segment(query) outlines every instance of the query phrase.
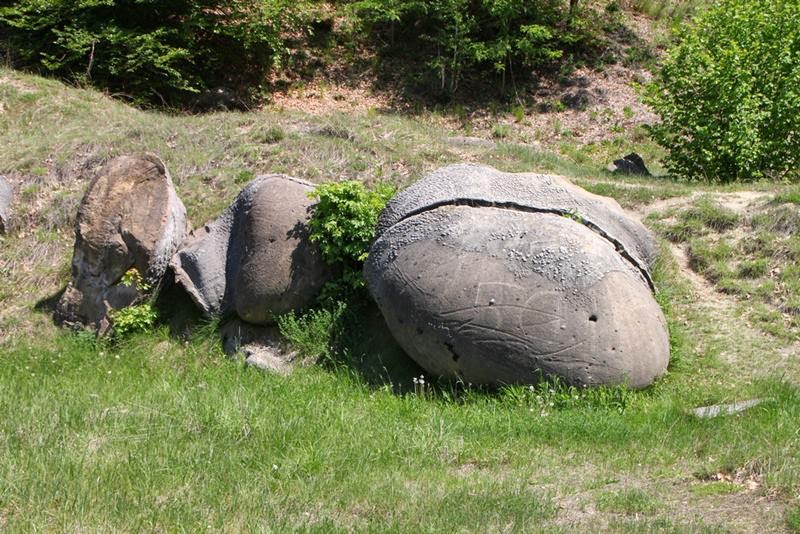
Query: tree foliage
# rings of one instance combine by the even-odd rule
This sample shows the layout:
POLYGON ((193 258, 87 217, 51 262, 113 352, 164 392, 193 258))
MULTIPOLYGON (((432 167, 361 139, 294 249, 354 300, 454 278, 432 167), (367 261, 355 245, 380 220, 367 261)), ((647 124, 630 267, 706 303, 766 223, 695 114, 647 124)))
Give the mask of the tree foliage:
POLYGON ((800 176, 800 26, 800 0, 721 0, 698 17, 668 54, 654 84, 649 89, 649 101, 661 117, 661 123, 653 129, 655 139, 670 151, 666 164, 673 175, 693 179, 724 182, 800 176))
POLYGON ((549 65, 563 56, 565 51, 588 46, 594 37, 589 24, 572 14, 576 7, 561 0, 357 0, 353 5, 365 32, 373 36, 380 35, 390 44, 400 42, 399 52, 420 54, 442 93, 454 94, 464 76, 478 76, 488 73, 498 74, 503 81, 516 73, 522 77, 526 71, 537 70, 549 65))
POLYGON ((20 0, 0 9, 0 37, 11 54, 13 63, 79 81, 86 81, 116 93, 130 95, 136 99, 168 103, 178 102, 199 91, 221 85, 228 87, 257 89, 269 69, 280 62, 286 47, 283 32, 298 28, 303 3, 286 0, 20 0))

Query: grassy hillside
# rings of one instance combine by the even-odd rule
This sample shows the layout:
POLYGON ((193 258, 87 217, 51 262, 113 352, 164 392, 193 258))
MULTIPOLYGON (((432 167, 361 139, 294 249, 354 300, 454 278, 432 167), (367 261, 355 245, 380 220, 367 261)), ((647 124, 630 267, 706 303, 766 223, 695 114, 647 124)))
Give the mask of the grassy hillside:
MULTIPOLYGON (((796 213, 797 188, 764 184, 713 189, 661 179, 620 179, 601 170, 607 157, 578 144, 551 153, 530 143, 512 125, 509 134, 468 146, 450 138, 466 133, 447 116, 386 114, 371 108, 354 114, 313 114, 269 108, 253 112, 179 116, 135 110, 98 93, 0 69, 0 170, 15 186, 14 230, 0 240, 0 530, 210 530, 575 531, 770 531, 800 528, 800 366, 796 312, 790 303, 798 273, 786 275, 782 266, 796 264, 792 227, 767 224, 773 209, 796 213), (75 208, 95 166, 112 155, 134 150, 152 150, 164 159, 195 226, 216 215, 251 177, 260 172, 285 172, 317 182, 347 178, 407 185, 428 170, 453 161, 479 161, 505 170, 557 172, 596 192, 612 196, 665 237, 657 279, 674 346, 669 374, 648 391, 605 390, 589 393, 553 388, 512 388, 492 393, 440 385, 413 388, 409 375, 367 377, 358 363, 374 358, 384 340, 368 338, 347 363, 303 366, 287 377, 254 371, 222 355, 215 324, 196 326, 188 336, 171 333, 169 324, 116 345, 56 329, 50 318, 52 298, 68 282, 75 208), (702 420, 686 413, 693 407, 753 398, 769 400, 739 415, 702 420), (763 232, 771 232, 772 249, 745 246, 763 232), (402 381, 407 393, 399 394, 391 381, 402 381)), ((641 142, 626 138, 612 148, 621 151, 641 142)))

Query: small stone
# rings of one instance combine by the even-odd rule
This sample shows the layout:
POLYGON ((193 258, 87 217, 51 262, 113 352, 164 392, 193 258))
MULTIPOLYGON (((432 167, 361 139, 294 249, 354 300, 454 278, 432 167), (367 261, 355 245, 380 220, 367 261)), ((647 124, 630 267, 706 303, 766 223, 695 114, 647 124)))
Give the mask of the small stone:
POLYGON ((614 161, 613 164, 609 165, 608 170, 616 174, 638 175, 645 176, 651 176, 650 170, 648 170, 642 157, 636 153, 632 153, 614 161))
POLYGON ((714 405, 696 408, 691 410, 691 414, 702 419, 709 418, 713 418, 726 415, 733 415, 749 409, 772 399, 764 398, 760 399, 753 399, 744 401, 740 401, 729 404, 714 405))

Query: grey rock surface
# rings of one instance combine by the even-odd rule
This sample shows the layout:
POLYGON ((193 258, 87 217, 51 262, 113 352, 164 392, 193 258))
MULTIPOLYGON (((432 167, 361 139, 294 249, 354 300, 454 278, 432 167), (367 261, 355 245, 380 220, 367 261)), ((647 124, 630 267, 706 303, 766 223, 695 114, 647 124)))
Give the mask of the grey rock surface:
POLYGON ((497 144, 491 140, 470 136, 453 136, 447 138, 447 142, 452 145, 461 146, 484 147, 489 148, 493 147, 497 144))
POLYGON ((13 198, 13 194, 11 186, 4 176, 0 176, 0 234, 6 233, 10 227, 10 209, 13 198))
POLYGON ((624 257, 637 267, 648 284, 652 286, 650 268, 657 255, 656 242, 648 230, 641 224, 627 216, 617 202, 612 199, 592 194, 557 176, 527 173, 505 173, 486 166, 470 164, 457 164, 444 167, 429 174, 411 187, 399 193, 388 205, 380 217, 376 234, 379 235, 398 222, 415 214, 447 205, 463 205, 479 207, 493 206, 533 213, 551 213, 581 219, 583 223, 610 240, 624 257))
POLYGON ((735 402, 730 404, 722 404, 699 407, 691 410, 690 413, 696 417, 701 419, 714 418, 721 416, 733 415, 744 411, 771 400, 769 397, 735 402))
POLYGON ((364 269, 368 286, 398 344, 429 373, 478 384, 495 385, 538 382, 543 376, 554 375, 578 386, 623 383, 635 388, 645 387, 667 370, 669 346, 665 320, 652 295, 646 261, 620 252, 622 242, 635 252, 647 247, 646 230, 626 220, 615 204, 586 193, 556 177, 504 174, 485 167, 457 165, 432 173, 391 201, 381 220, 380 228, 364 269))
POLYGON ((156 287, 165 273, 170 259, 186 235, 187 224, 185 209, 175 191, 169 174, 163 162, 153 154, 122 155, 109 161, 97 171, 82 200, 77 214, 75 242, 72 263, 72 278, 57 306, 56 319, 63 323, 76 323, 97 328, 101 333, 109 327, 108 312, 131 304, 140 294, 137 289, 119 283, 121 278, 130 268, 136 268, 149 286, 156 287))
POLYGON ((250 324, 238 319, 234 319, 225 323, 220 330, 225 353, 232 357, 243 356, 246 365, 259 368, 263 370, 285 375, 290 373, 298 362, 298 353, 290 348, 281 335, 277 326, 259 326, 250 324))
POLYGON ((212 315, 234 312, 244 320, 254 324, 271 324, 276 315, 308 306, 331 276, 330 269, 324 262, 318 249, 308 241, 308 221, 314 201, 306 196, 313 188, 313 184, 282 175, 259 176, 245 187, 229 208, 216 220, 196 231, 170 262, 178 283, 182 285, 205 314, 212 315))

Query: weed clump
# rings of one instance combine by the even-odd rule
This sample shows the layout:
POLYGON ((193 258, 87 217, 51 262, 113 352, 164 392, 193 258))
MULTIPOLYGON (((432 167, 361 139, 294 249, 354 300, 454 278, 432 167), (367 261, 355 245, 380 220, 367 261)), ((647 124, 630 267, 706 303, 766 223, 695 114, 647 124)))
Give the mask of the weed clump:
POLYGON ((139 298, 130 306, 116 310, 112 310, 110 317, 112 322, 115 339, 124 339, 135 333, 151 331, 158 317, 157 312, 153 306, 152 299, 148 296, 152 288, 143 278, 136 268, 131 268, 122 277, 120 284, 137 290, 144 295, 139 298))

